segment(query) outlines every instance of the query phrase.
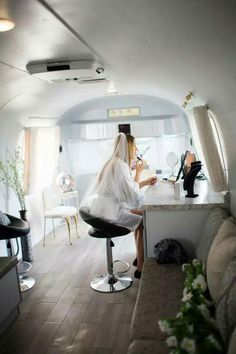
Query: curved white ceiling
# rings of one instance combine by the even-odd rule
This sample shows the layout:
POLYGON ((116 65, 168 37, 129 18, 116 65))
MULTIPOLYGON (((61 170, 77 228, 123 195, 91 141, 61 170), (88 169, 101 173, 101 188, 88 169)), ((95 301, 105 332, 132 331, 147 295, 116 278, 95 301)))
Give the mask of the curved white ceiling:
POLYGON ((82 102, 107 95, 107 84, 80 85, 75 83, 51 84, 29 76, 25 69, 28 62, 99 58, 103 62, 106 73, 114 83, 119 94, 142 94, 163 97, 180 106, 187 92, 192 89, 201 101, 208 103, 215 112, 226 115, 236 110, 235 90, 236 82, 236 47, 235 43, 236 25, 236 2, 231 0, 224 2, 209 0, 202 1, 190 0, 144 0, 50 0, 46 3, 42 0, 9 0, 11 15, 17 26, 11 31, 0 34, 0 80, 1 84, 0 103, 0 120, 6 110, 14 115, 25 125, 29 124, 28 117, 33 116, 41 116, 60 117, 70 108, 82 102))

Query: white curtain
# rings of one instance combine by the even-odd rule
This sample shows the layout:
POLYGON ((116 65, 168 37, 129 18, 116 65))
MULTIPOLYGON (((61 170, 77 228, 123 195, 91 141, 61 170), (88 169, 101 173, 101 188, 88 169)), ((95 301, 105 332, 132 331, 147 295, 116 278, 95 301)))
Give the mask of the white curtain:
POLYGON ((217 146, 217 144, 210 121, 210 116, 209 118, 207 106, 194 107, 193 111, 194 121, 199 140, 204 158, 210 181, 214 190, 214 191, 218 192, 227 190, 227 185, 225 171, 224 171, 217 146))
POLYGON ((55 179, 57 172, 59 145, 60 131, 58 126, 55 127, 26 128, 25 133, 25 171, 26 183, 28 186, 28 193, 32 194, 40 192, 46 186, 52 183, 55 179))

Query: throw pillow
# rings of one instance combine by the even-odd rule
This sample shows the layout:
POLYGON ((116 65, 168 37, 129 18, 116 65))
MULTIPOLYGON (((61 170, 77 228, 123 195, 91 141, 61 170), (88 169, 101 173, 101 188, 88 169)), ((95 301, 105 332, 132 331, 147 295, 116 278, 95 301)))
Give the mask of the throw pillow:
POLYGON ((198 244, 196 250, 196 258, 200 260, 206 264, 210 248, 215 237, 220 227, 224 221, 228 216, 225 209, 219 208, 215 208, 210 214, 204 224, 202 233, 198 244))
POLYGON ((236 277, 236 256, 234 256, 230 261, 228 267, 227 267, 222 279, 220 292, 220 296, 223 295, 228 288, 230 286, 232 282, 236 277))
POLYGON ((207 261, 207 275, 208 287, 212 298, 215 303, 219 299, 220 293, 221 282, 225 271, 231 260, 236 254, 236 226, 233 216, 224 221, 215 238, 212 244, 207 261))
POLYGON ((0 211, 0 224, 3 225, 9 225, 11 223, 9 218, 8 218, 6 214, 2 213, 2 211, 0 211))
POLYGON ((223 339, 227 347, 229 342, 229 341, 236 324, 236 257, 234 257, 227 268, 222 281, 222 285, 225 290, 219 300, 216 307, 216 319, 218 327, 221 333, 223 339))

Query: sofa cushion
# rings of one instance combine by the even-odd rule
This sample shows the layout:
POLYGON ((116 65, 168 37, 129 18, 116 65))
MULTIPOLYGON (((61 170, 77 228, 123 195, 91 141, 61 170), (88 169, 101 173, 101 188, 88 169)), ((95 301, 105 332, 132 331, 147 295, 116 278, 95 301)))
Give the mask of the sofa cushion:
POLYGON ((236 256, 230 262, 223 277, 222 284, 221 284, 223 292, 216 306, 216 318, 217 324, 222 336, 222 337, 227 346, 228 345, 230 337, 236 324, 236 256))
POLYGON ((220 227, 224 221, 228 216, 225 209, 219 208, 215 208, 210 214, 204 224, 202 233, 198 244, 196 250, 196 257, 203 262, 206 263, 210 248, 215 237, 220 227))
POLYGON ((14 257, 10 256, 12 257, 0 257, 0 278, 4 277, 4 275, 8 273, 13 267, 17 265, 17 257, 13 256, 14 257))
POLYGON ((128 354, 167 354, 170 352, 170 348, 167 347, 166 343, 162 341, 152 340, 134 340, 130 345, 128 350, 128 354))
POLYGON ((9 218, 8 218, 6 214, 4 214, 1 210, 0 212, 0 224, 3 225, 9 225, 11 223, 9 218))
POLYGON ((177 313, 181 304, 184 275, 180 265, 174 264, 158 264, 154 258, 149 258, 145 260, 138 294, 133 314, 131 325, 131 340, 140 339, 157 339, 166 340, 166 335, 159 329, 158 320, 174 317, 177 313))
POLYGON ((220 288, 220 294, 218 295, 222 296, 229 287, 233 281, 236 277, 236 254, 229 262, 229 264, 223 276, 220 288))
POLYGON ((212 244, 207 261, 207 275, 208 287, 212 298, 215 303, 218 300, 220 293, 221 282, 225 271, 229 263, 232 258, 236 253, 236 225, 233 217, 231 217, 226 219, 223 223, 216 236, 212 244))
POLYGON ((228 349, 227 354, 235 354, 236 352, 236 327, 235 327, 231 337, 230 340, 229 346, 228 349))

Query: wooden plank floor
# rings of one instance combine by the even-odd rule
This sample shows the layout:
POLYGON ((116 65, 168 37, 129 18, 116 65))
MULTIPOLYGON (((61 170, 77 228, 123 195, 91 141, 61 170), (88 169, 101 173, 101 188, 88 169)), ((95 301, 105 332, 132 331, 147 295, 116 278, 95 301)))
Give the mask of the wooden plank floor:
MULTIPOLYGON (((105 240, 91 238, 87 233, 87 225, 80 221, 79 229, 80 239, 77 239, 74 228, 72 230, 72 239, 73 245, 69 246, 66 228, 64 224, 57 228, 55 240, 50 233, 46 240, 46 248, 40 242, 33 250, 34 259, 32 269, 29 273, 37 280, 34 288, 23 294, 19 316, 0 339, 0 354, 63 354, 67 353, 80 354, 126 354, 129 341, 129 331, 132 314, 140 281, 135 278, 132 286, 127 290, 113 294, 98 293, 90 288, 90 281, 98 275, 103 274, 106 268, 106 257, 105 240)), ((135 248, 133 234, 113 239, 115 246, 113 250, 113 258, 125 260, 131 264, 135 256, 135 248)), ((135 269, 132 265, 127 274, 132 276, 135 269)))

